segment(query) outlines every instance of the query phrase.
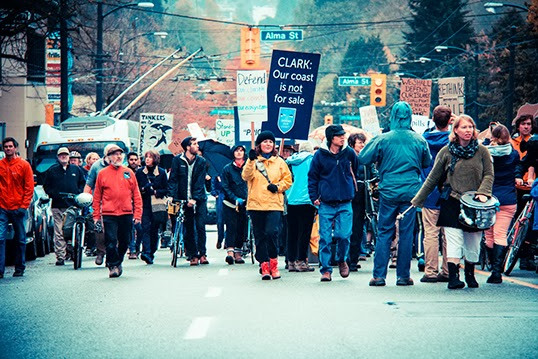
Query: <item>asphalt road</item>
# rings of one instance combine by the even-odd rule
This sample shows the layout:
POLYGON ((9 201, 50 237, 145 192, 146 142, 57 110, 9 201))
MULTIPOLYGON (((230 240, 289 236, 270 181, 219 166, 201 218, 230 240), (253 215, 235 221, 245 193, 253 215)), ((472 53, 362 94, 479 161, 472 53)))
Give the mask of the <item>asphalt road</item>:
POLYGON ((12 266, 0 282, 0 358, 358 358, 456 358, 538 358, 538 281, 534 273, 514 271, 518 283, 486 284, 486 275, 476 276, 481 288, 449 291, 445 283, 423 284, 413 262, 414 287, 396 287, 394 270, 390 270, 386 288, 368 287, 372 261, 362 262, 363 268, 346 279, 340 278, 336 270, 331 283, 320 283, 318 273, 287 273, 282 269, 282 279, 261 282, 256 265, 248 264, 228 266, 224 261, 225 251, 214 249, 216 233, 208 231, 209 265, 192 267, 182 260, 178 268, 170 267, 170 254, 167 249, 159 249, 154 265, 149 266, 140 260, 124 260, 124 274, 119 279, 109 279, 107 269, 93 265, 93 258, 84 258, 82 270, 74 271, 71 265, 56 268, 53 254, 29 263, 25 278, 11 278, 12 266))

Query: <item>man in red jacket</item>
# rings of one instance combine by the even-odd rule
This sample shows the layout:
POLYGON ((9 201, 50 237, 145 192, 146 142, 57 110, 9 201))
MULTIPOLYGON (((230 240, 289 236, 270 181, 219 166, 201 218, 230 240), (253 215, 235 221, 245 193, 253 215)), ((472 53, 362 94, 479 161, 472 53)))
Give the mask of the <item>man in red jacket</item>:
POLYGON ((14 229, 16 244, 16 253, 14 278, 23 276, 25 268, 26 232, 24 223, 31 200, 33 195, 34 185, 33 173, 30 164, 17 156, 17 152, 18 144, 16 140, 10 137, 5 137, 2 142, 2 146, 6 157, 0 161, 0 279, 4 277, 5 263, 5 243, 7 235, 8 224, 11 222, 14 229))
POLYGON ((119 277, 122 273, 122 262, 128 247, 132 234, 133 218, 135 226, 141 223, 142 209, 142 201, 135 175, 131 169, 122 166, 123 158, 123 151, 119 146, 113 145, 108 148, 106 155, 110 161, 110 165, 99 172, 97 178, 93 198, 93 216, 96 223, 102 220, 104 226, 106 249, 106 264, 109 269, 109 278, 119 277))

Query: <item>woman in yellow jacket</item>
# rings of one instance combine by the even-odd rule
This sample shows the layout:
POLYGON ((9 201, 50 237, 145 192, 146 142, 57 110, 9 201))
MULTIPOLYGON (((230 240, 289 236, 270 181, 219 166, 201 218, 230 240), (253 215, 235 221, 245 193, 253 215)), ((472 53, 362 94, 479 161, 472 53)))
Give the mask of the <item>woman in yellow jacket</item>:
POLYGON ((262 280, 277 279, 281 277, 278 269, 278 255, 276 242, 282 225, 282 215, 284 208, 284 192, 292 185, 292 178, 290 170, 284 160, 278 156, 275 146, 275 137, 271 131, 263 131, 258 136, 255 143, 256 147, 250 150, 248 159, 243 169, 242 178, 247 182, 248 188, 247 210, 252 222, 256 248, 255 256, 261 267, 262 280))

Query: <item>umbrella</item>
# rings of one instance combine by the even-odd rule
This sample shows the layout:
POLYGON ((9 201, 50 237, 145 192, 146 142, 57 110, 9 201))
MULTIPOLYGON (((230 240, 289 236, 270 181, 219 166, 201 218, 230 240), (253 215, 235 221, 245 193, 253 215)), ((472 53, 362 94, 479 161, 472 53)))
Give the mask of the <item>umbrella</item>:
POLYGON ((222 143, 216 141, 212 139, 206 139, 198 142, 200 151, 202 152, 202 156, 206 159, 209 165, 209 176, 214 177, 219 176, 222 172, 224 166, 232 162, 233 158, 230 147, 222 143))
POLYGON ((526 103, 523 105, 518 109, 516 117, 514 118, 512 122, 512 126, 515 126, 516 119, 523 115, 529 115, 533 116, 533 118, 537 116, 538 114, 538 103, 536 104, 532 104, 526 103))
MULTIPOLYGON (((318 145, 325 141, 325 129, 330 125, 328 124, 318 127, 309 133, 308 137, 310 141, 311 140, 318 143, 318 145)), ((346 133, 345 137, 348 138, 350 134, 357 133, 363 133, 366 137, 366 143, 373 137, 369 133, 360 128, 351 125, 345 124, 341 124, 341 125, 346 133)))

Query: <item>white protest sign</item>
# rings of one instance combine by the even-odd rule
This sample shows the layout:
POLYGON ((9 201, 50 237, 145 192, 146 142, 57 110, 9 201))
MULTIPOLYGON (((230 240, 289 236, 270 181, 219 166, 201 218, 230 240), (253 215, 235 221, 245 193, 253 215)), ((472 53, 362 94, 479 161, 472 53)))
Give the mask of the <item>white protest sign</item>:
POLYGON ((206 138, 202 130, 198 124, 199 123, 190 123, 186 125, 192 137, 196 138, 199 141, 206 139, 206 138))
POLYGON ((145 113, 140 113, 140 134, 139 153, 141 156, 148 150, 153 149, 157 151, 161 154, 165 153, 169 153, 168 146, 172 140, 173 114, 145 113))
POLYGON ((237 104, 239 119, 242 122, 263 121, 267 121, 267 74, 265 70, 255 70, 253 71, 237 71, 237 104))
POLYGON ((381 133, 381 129, 379 125, 379 122, 377 114, 376 107, 372 105, 361 107, 359 109, 361 121, 361 128, 369 133, 373 136, 375 136, 381 133))
POLYGON ((464 87, 464 77, 453 77, 451 78, 442 78, 438 80, 439 96, 439 105, 443 105, 449 107, 454 115, 460 115, 464 113, 465 98, 464 87))
POLYGON ((431 127, 433 123, 427 116, 419 115, 412 115, 412 118, 411 127, 415 132, 419 134, 423 134, 425 130, 426 130, 431 127))
POLYGON ((215 126, 216 137, 217 141, 225 144, 231 147, 235 144, 235 137, 234 120, 217 119, 215 126))
MULTIPOLYGON (((251 140, 251 122, 239 121, 239 141, 242 142, 250 142, 251 140)), ((254 125, 254 137, 256 138, 259 134, 261 131, 262 126, 262 122, 255 122, 254 125)))

